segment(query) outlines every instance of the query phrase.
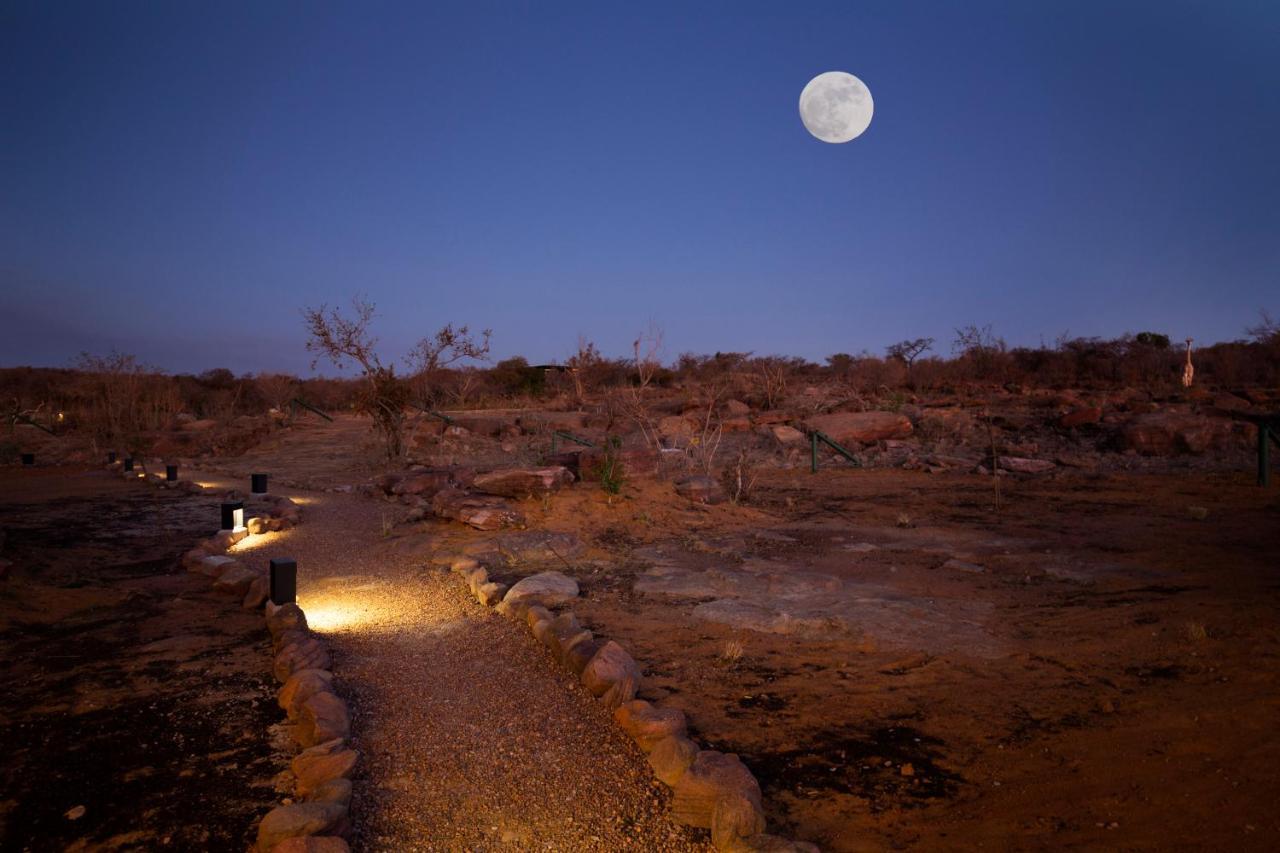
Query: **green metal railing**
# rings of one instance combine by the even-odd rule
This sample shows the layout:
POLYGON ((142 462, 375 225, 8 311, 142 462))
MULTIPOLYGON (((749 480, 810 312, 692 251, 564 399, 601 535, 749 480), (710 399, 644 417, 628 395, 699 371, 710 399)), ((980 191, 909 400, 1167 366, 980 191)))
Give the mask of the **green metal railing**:
POLYGON ((1280 413, 1257 414, 1232 411, 1228 413, 1233 420, 1244 421, 1254 424, 1257 429, 1257 484, 1264 487, 1270 484, 1271 465, 1270 458, 1270 446, 1273 442, 1280 447, 1280 413))
POLYGON ((559 430, 553 430, 551 440, 551 448, 550 452, 553 456, 557 451, 557 444, 559 439, 573 442, 585 447, 594 449, 597 446, 586 440, 565 431, 559 430))
POLYGON ((316 407, 306 402, 299 398, 295 398, 291 401, 291 405, 295 408, 300 407, 316 414, 327 421, 332 422, 333 418, 328 414, 316 407))
POLYGON ((15 412, 11 416, 14 423, 21 422, 37 428, 45 432, 50 435, 56 436, 56 433, 51 429, 37 422, 31 418, 19 412, 15 412))
POLYGON ((1280 447, 1280 430, 1273 432, 1273 423, 1264 421, 1257 424, 1258 429, 1257 446, 1257 481, 1259 486, 1268 486, 1270 482, 1270 445, 1273 441, 1280 447))
POLYGON ((841 455, 855 467, 862 467, 860 461, 852 453, 825 434, 817 430, 812 430, 810 434, 811 448, 811 473, 817 473, 819 465, 818 451, 820 443, 826 445, 841 455))

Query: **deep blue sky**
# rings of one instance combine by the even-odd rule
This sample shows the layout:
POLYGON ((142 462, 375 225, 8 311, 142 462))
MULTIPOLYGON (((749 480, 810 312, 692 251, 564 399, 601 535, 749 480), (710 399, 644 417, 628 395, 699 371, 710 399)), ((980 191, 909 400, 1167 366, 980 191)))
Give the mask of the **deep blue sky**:
POLYGON ((683 351, 747 350, 820 358, 928 334, 947 352, 955 325, 989 323, 1012 344, 1149 329, 1210 341, 1239 338, 1263 305, 1280 311, 1280 3, 1272 2, 636 3, 15 3, 0 4, 0 365, 67 364, 78 351, 122 348, 165 370, 307 370, 299 308, 364 294, 377 303, 384 355, 395 356, 446 321, 494 329, 494 356, 563 359, 582 333, 616 356, 651 319, 665 330, 667 359, 683 351), (798 93, 814 74, 835 68, 861 76, 875 96, 876 115, 865 136, 842 146, 813 140, 797 118, 798 93))

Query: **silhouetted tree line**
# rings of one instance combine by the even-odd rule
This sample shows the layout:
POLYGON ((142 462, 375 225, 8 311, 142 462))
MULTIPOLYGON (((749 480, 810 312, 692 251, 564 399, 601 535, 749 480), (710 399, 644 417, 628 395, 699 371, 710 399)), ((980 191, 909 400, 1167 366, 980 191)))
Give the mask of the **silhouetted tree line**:
MULTIPOLYGON (((519 355, 490 364, 455 365, 461 359, 481 360, 487 352, 488 336, 472 341, 465 330, 447 326, 415 350, 412 370, 395 398, 407 407, 473 407, 561 395, 580 403, 589 394, 646 385, 659 388, 710 385, 751 389, 752 403, 774 406, 795 383, 839 382, 857 391, 907 389, 947 391, 975 384, 1097 388, 1140 386, 1159 391, 1176 391, 1185 357, 1185 345, 1163 333, 1143 332, 1113 339, 1061 336, 1051 345, 1011 348, 986 325, 957 328, 949 357, 933 352, 934 339, 909 339, 887 347, 885 353, 835 353, 819 364, 800 358, 738 352, 682 353, 669 365, 650 363, 645 371, 637 370, 636 358, 604 358, 589 341, 580 339, 577 352, 560 365, 531 364, 519 355)), ((9 415, 20 413, 56 428, 84 430, 100 441, 126 441, 132 436, 173 427, 182 418, 229 420, 246 415, 289 414, 291 402, 298 398, 327 412, 370 410, 378 377, 302 378, 276 373, 238 376, 223 367, 197 374, 167 374, 144 365, 131 355, 113 352, 106 355, 82 354, 72 368, 0 367, 0 396, 9 415)), ((1280 325, 1264 312, 1258 325, 1246 329, 1247 338, 1194 349, 1198 387, 1280 387, 1280 325)))

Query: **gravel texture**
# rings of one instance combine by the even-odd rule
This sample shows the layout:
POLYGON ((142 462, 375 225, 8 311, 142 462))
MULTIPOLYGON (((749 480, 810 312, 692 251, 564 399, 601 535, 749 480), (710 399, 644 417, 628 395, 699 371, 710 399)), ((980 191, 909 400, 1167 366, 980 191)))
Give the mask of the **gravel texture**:
MULTIPOLYGON (((266 562, 270 557, 291 556, 299 562, 299 600, 313 629, 325 635, 334 655, 335 684, 354 706, 353 744, 364 755, 352 806, 357 850, 710 850, 706 833, 677 825, 669 817, 669 791, 655 779, 642 754, 573 677, 557 665, 524 629, 473 601, 447 569, 429 567, 424 546, 397 550, 382 534, 383 505, 351 495, 285 491, 303 504, 303 525, 281 535, 251 538, 232 549, 238 560, 266 562)), ((440 530, 456 543, 457 530, 440 530)), ((205 481, 232 483, 210 474, 205 481)))

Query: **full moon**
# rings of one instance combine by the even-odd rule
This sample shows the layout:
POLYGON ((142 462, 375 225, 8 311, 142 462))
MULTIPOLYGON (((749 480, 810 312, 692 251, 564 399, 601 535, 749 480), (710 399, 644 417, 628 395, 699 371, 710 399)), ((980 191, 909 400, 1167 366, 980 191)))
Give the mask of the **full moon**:
POLYGON ((806 128, 815 138, 828 143, 842 143, 850 141, 863 133, 871 123, 874 107, 872 97, 864 83, 854 75, 840 71, 830 71, 817 75, 804 88, 799 99, 799 113, 806 128))

